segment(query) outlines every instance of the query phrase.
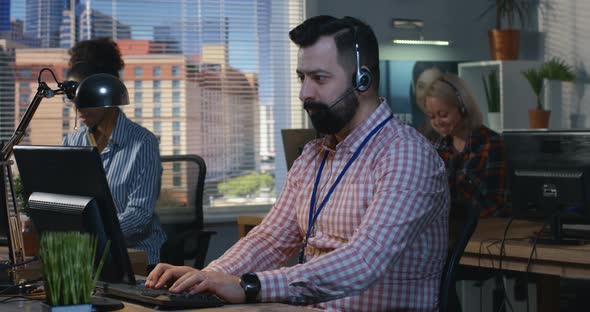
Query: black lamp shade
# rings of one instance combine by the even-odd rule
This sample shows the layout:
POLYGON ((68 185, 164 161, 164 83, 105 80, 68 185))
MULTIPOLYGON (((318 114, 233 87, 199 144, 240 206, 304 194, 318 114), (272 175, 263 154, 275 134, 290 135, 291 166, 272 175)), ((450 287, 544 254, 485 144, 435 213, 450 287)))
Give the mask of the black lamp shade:
POLYGON ((129 104, 129 99, 126 87, 120 79, 112 75, 103 73, 100 73, 89 76, 81 81, 76 91, 76 95, 74 100, 75 104, 78 109, 89 108, 109 107, 129 104))

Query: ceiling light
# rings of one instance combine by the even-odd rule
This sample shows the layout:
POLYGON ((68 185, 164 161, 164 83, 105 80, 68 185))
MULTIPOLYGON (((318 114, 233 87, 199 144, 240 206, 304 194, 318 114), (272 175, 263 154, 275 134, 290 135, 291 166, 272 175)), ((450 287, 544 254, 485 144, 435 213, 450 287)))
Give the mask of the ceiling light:
POLYGON ((422 30, 424 26, 424 21, 417 19, 394 19, 392 24, 393 28, 403 30, 411 30, 416 31, 418 35, 418 39, 393 39, 393 44, 414 45, 427 45, 442 46, 446 46, 450 45, 450 41, 444 40, 425 40, 422 34, 422 30))

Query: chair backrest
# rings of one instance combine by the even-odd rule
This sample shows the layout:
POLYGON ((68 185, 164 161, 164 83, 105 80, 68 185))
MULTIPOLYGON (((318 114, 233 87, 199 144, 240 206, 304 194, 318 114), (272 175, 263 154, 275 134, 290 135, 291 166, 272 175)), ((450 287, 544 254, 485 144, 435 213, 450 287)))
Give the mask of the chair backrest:
POLYGON ((464 210, 461 218, 460 219, 461 225, 458 230, 457 235, 453 244, 450 248, 442 274, 441 283, 439 293, 439 312, 455 311, 459 307, 459 303, 454 301, 457 297, 456 293, 455 280, 456 271, 465 248, 478 224, 479 216, 479 212, 476 208, 469 204, 465 204, 458 207, 455 206, 451 209, 460 209, 464 210))
POLYGON ((161 221, 162 227, 168 237, 160 251, 160 261, 176 265, 185 265, 185 261, 189 260, 193 261, 193 266, 200 269, 204 266, 206 256, 210 238, 214 232, 204 230, 203 209, 203 197, 206 169, 205 161, 199 155, 176 155, 172 156, 161 156, 161 160, 163 169, 161 190, 156 209, 161 221))
POLYGON ((156 210, 161 220, 162 224, 181 223, 190 223, 193 229, 203 229, 203 198, 206 170, 206 165, 204 160, 199 155, 187 155, 161 156, 161 160, 163 169, 162 176, 162 184, 156 210))

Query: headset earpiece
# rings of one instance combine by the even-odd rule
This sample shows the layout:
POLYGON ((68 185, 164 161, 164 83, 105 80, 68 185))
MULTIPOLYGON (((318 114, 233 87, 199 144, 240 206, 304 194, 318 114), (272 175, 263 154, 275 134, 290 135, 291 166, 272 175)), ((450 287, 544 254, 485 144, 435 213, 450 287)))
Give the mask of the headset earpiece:
POLYGON ((448 80, 443 77, 442 76, 439 80, 443 82, 449 86, 453 91, 457 100, 458 104, 458 109, 461 115, 466 115, 467 111, 465 103, 458 88, 452 82, 448 80))
POLYGON ((361 68, 360 61, 360 50, 358 40, 357 30, 355 26, 350 26, 353 32, 354 38, 354 46, 356 61, 356 71, 353 75, 353 85, 358 92, 364 92, 370 88, 372 81, 372 77, 370 73, 367 69, 361 68))
POLYGON ((357 69, 357 71, 354 76, 355 76, 354 83, 355 89, 360 92, 363 92, 369 89, 370 85, 371 85, 372 79, 371 75, 369 71, 365 69, 357 69))

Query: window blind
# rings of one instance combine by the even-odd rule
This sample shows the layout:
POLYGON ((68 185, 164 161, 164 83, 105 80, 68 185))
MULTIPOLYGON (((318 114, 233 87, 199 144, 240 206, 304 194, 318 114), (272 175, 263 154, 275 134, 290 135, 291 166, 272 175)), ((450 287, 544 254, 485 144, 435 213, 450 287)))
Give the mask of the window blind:
POLYGON ((539 31, 543 37, 543 53, 545 62, 553 57, 558 57, 574 68, 577 77, 575 83, 558 84, 554 82, 545 84, 545 94, 544 103, 551 106, 552 114, 559 118, 559 124, 550 125, 556 128, 587 128, 590 124, 590 94, 586 91, 588 84, 588 72, 590 72, 590 34, 588 30, 590 26, 590 2, 582 0, 559 1, 541 0, 539 7, 539 31))
MULTIPOLYGON (((288 39, 288 31, 303 21, 303 0, 66 0, 9 0, 0 2, 0 140, 7 140, 29 104, 38 86, 37 77, 41 68, 49 67, 61 82, 67 70, 68 49, 78 41, 105 36, 113 38, 119 45, 126 65, 121 76, 129 92, 130 104, 121 108, 127 117, 153 132, 159 138, 161 155, 197 154, 204 158, 208 167, 204 200, 206 208, 272 204, 287 174, 279 129, 307 127, 307 121, 297 96, 298 88, 295 72, 297 48, 288 39)), ((75 109, 57 96, 44 99, 36 113, 22 143, 60 145, 64 135, 75 129, 75 109)), ((48 73, 40 78, 52 87, 57 87, 48 73)), ((182 184, 177 176, 163 183, 182 184)))

